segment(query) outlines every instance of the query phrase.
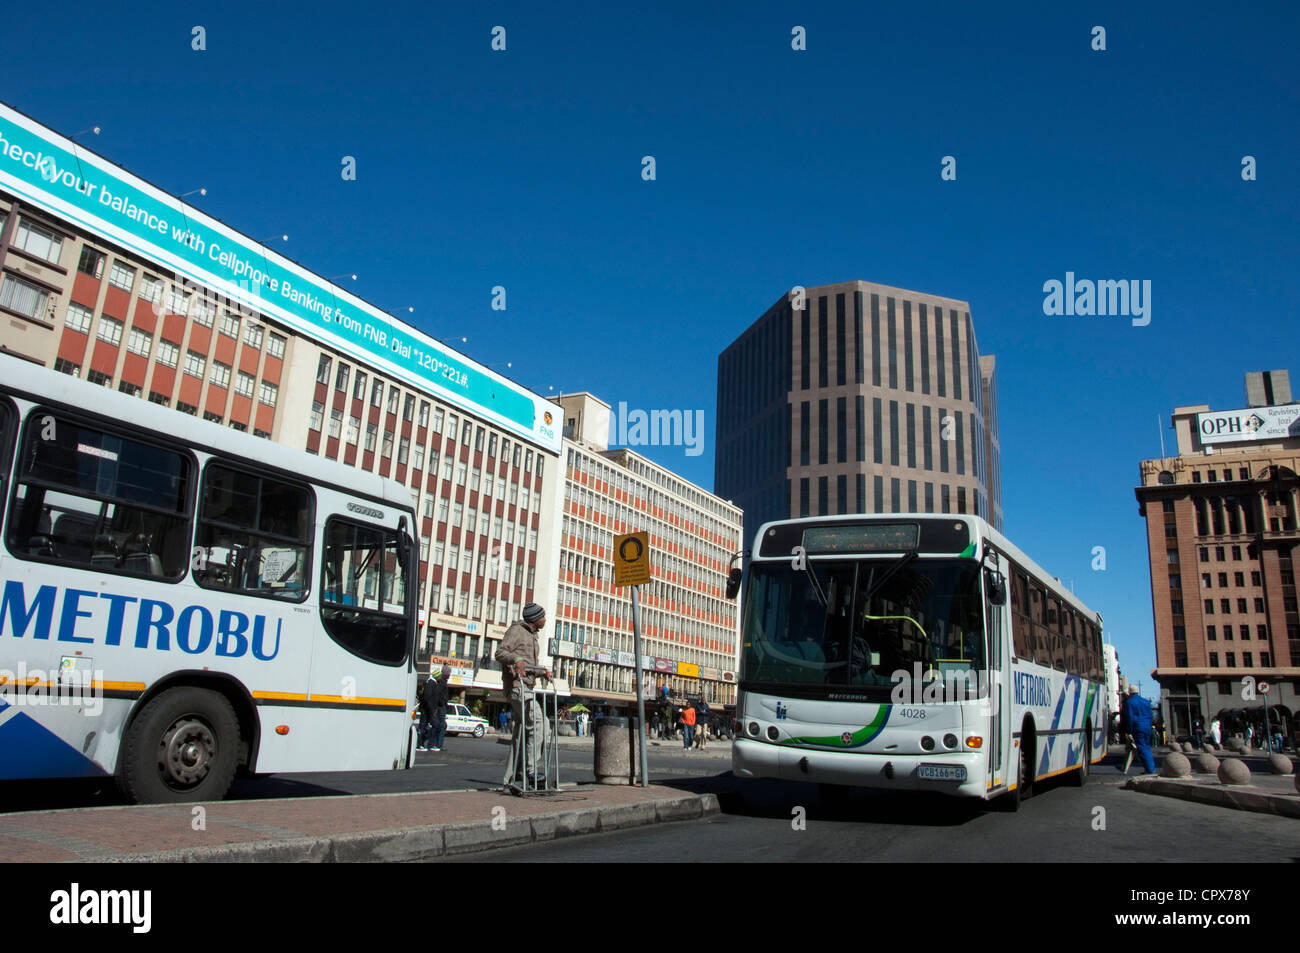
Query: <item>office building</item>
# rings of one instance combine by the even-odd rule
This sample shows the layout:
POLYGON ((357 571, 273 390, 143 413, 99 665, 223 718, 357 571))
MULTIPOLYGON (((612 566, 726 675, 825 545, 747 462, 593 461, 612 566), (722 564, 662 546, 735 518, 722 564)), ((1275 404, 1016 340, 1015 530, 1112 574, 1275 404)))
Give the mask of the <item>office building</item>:
POLYGON ((621 710, 635 709, 631 590, 614 586, 612 570, 614 537, 639 531, 649 532, 651 580, 639 593, 642 641, 642 665, 648 697, 662 695, 702 697, 714 707, 735 705, 739 604, 724 595, 731 557, 742 548, 742 529, 739 509, 629 449, 609 449, 610 407, 588 392, 561 396, 564 419, 564 488, 557 598, 551 652, 572 693, 621 710))
POLYGON ((1265 697, 1292 732, 1300 670, 1300 629, 1295 580, 1300 561, 1300 405, 1292 400, 1288 371, 1268 371, 1246 375, 1247 407, 1214 412, 1205 404, 1175 407, 1172 418, 1177 440, 1177 455, 1140 462, 1139 513, 1145 518, 1149 552, 1157 667, 1166 724, 1184 736, 1196 717, 1207 726, 1215 716, 1239 727, 1243 719, 1261 725, 1265 697), (1267 696, 1260 689, 1260 682, 1270 686, 1267 696))
POLYGON ((976 514, 1001 530, 1002 519, 995 360, 979 354, 968 302, 861 281, 851 281, 785 293, 720 355, 718 365, 718 426, 714 492, 742 507, 748 533, 771 519, 846 513, 916 512, 976 514))
POLYGON ((178 431, 189 414, 389 477, 408 486, 420 526, 418 667, 449 664, 455 689, 499 690, 502 673, 490 657, 506 626, 529 600, 554 605, 557 577, 560 425, 558 407, 166 192, 8 107, 0 106, 0 348, 28 360, 177 410, 178 431))

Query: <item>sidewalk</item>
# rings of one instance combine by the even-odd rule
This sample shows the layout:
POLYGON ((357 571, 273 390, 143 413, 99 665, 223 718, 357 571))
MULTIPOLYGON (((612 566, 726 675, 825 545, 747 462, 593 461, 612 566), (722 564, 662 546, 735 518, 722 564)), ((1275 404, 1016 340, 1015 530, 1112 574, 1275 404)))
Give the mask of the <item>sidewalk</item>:
POLYGON ((555 794, 521 797, 490 790, 218 802, 201 805, 152 805, 19 813, 0 816, 0 858, 7 862, 411 862, 658 823, 696 819, 719 812, 717 796, 652 784, 649 788, 595 784, 565 786, 555 794))
MULTIPOLYGON (((1184 778, 1165 778, 1158 775, 1133 777, 1123 785, 1125 789, 1147 794, 1170 797, 1232 809, 1250 811, 1300 819, 1300 794, 1297 790, 1295 775, 1274 775, 1269 772, 1267 755, 1255 753, 1245 756, 1229 753, 1216 755, 1222 761, 1230 756, 1242 761, 1251 769, 1251 783, 1246 785, 1225 785, 1213 774, 1196 773, 1194 759, 1192 774, 1184 778)), ((1155 754, 1158 770, 1167 752, 1162 750, 1155 754)), ((1112 746, 1112 755, 1117 751, 1121 766, 1124 748, 1112 746)))

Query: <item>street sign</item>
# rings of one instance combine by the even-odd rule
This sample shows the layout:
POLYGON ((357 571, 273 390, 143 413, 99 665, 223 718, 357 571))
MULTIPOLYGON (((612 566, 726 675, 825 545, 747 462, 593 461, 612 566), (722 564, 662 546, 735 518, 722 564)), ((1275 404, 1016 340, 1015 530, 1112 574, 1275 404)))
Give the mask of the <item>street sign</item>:
POLYGON ((1271 684, 1266 682, 1260 682, 1257 687, 1259 692, 1266 695, 1270 692, 1271 688, 1271 684))
POLYGON ((614 558, 615 586, 620 587, 630 587, 648 584, 650 580, 650 568, 648 532, 641 532, 616 536, 614 542, 614 558))

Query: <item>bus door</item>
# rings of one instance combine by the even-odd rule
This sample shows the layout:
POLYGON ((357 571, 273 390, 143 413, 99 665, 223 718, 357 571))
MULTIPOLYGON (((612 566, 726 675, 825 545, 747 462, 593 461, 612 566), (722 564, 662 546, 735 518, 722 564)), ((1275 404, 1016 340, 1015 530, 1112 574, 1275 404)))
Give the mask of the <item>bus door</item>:
POLYGON ((1009 720, 1006 710, 1007 635, 1004 622, 1009 594, 1009 582, 1006 575, 1007 562, 990 549, 984 561, 984 579, 986 626, 988 637, 988 701, 992 714, 989 722, 988 779, 996 786, 1008 785, 1006 754, 1009 738, 1005 735, 1009 720))

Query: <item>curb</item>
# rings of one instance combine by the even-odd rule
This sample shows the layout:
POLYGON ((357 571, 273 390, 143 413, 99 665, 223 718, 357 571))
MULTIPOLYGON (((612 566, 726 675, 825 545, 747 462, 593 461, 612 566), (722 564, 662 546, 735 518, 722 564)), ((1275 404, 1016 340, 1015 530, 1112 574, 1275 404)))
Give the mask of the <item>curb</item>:
POLYGON ((1216 782, 1206 783, 1191 778, 1187 781, 1159 778, 1147 779, 1133 778, 1121 787, 1143 793, 1175 798, 1210 805, 1300 819, 1300 798, 1290 795, 1269 793, 1253 785, 1229 786, 1216 782))
POLYGON ((448 857, 654 824, 698 819, 720 813, 718 797, 705 793, 636 804, 558 811, 506 820, 504 829, 497 830, 487 821, 255 842, 103 857, 104 862, 139 863, 319 863, 424 862, 448 857))

